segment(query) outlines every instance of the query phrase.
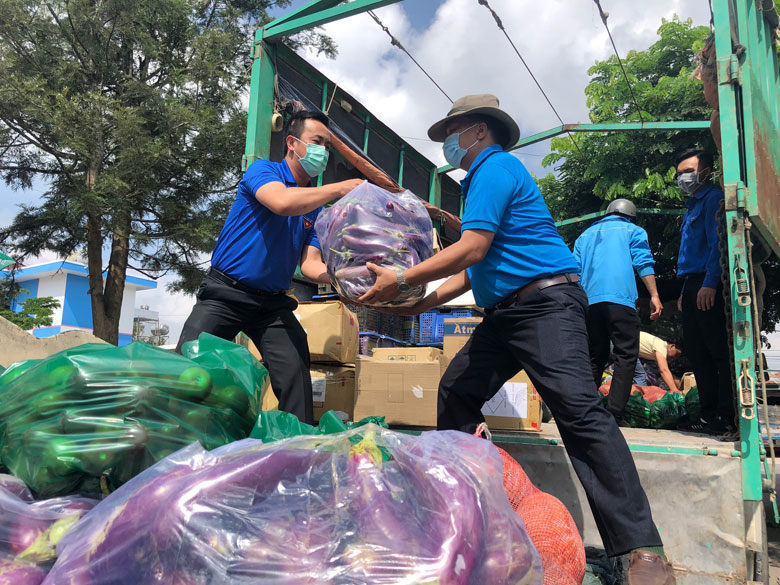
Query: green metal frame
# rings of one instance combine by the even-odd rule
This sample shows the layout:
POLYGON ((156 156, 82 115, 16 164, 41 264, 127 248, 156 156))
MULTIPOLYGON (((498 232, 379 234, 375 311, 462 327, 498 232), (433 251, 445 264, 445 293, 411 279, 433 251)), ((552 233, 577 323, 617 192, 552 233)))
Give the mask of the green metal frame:
MULTIPOLYGON (((507 150, 511 151, 538 143, 560 135, 569 133, 598 132, 641 131, 649 132, 654 131, 685 130, 701 130, 710 128, 710 121, 668 121, 664 122, 587 124, 583 123, 561 125, 520 139, 517 143, 507 150)), ((454 170, 452 166, 446 165, 439 168, 439 173, 446 173, 454 170)))
MULTIPOLYGON (((594 219, 605 216, 608 213, 605 211, 600 211, 565 220, 562 220, 555 223, 556 227, 559 227, 594 219)), ((679 209, 667 209, 645 208, 638 208, 636 212, 640 214, 661 215, 683 215, 685 210, 679 209)))
POLYGON ((762 443, 756 414, 755 367, 755 343, 759 333, 754 326, 750 294, 753 284, 749 277, 748 252, 748 219, 755 224, 776 252, 780 251, 780 193, 777 189, 780 166, 780 145, 778 141, 778 99, 780 87, 774 33, 754 0, 714 0, 713 4, 718 78, 719 118, 721 127, 723 179, 726 197, 726 227, 735 371, 742 442, 742 484, 744 500, 758 502, 762 500, 761 461, 762 443), (739 54, 734 53, 732 30, 745 50, 739 54), (730 14, 730 3, 734 9, 730 14))
MULTIPOLYGON (((754 342, 756 337, 750 305, 746 304, 751 286, 747 261, 747 222, 751 220, 775 251, 780 254, 780 167, 779 112, 780 80, 773 31, 765 20, 756 0, 712 0, 717 55, 724 186, 726 195, 727 246, 732 307, 733 342, 740 411, 741 447, 731 455, 741 457, 743 500, 757 502, 762 498, 761 439, 755 415, 755 387, 750 378, 755 370, 754 342), (732 52, 732 27, 745 51, 738 55, 732 52)), ((401 0, 357 0, 344 4, 337 0, 315 0, 258 30, 252 49, 254 55, 244 168, 257 157, 267 158, 270 144, 270 122, 273 111, 274 62, 285 50, 273 40, 366 11, 395 3, 401 0)), ((664 122, 601 124, 566 124, 522 139, 512 148, 520 148, 569 132, 704 130, 710 127, 710 121, 664 122)), ((409 145, 364 112, 362 116, 366 126, 364 149, 368 147, 369 132, 375 131, 404 145, 401 155, 399 181, 403 180, 403 163, 407 156, 414 158, 431 171, 429 201, 438 206, 441 200, 440 175, 453 169, 447 166, 436 169, 409 145)), ((680 451, 673 447, 632 445, 633 449, 675 453, 680 451)), ((564 225, 597 217, 599 213, 558 223, 564 225)), ((678 213, 674 210, 641 210, 650 213, 678 213)))

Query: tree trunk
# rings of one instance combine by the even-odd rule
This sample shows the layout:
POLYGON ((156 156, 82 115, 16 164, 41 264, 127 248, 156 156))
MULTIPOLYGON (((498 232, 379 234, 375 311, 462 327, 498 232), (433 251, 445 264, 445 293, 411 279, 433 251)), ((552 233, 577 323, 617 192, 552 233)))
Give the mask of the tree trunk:
POLYGON ((128 211, 121 211, 114 218, 112 241, 108 269, 105 282, 103 298, 104 325, 107 329, 107 337, 94 333, 113 344, 118 344, 119 325, 125 284, 129 252, 130 218, 128 211))
MULTIPOLYGON (((118 307, 117 309, 116 274, 112 277, 112 265, 109 261, 109 276, 104 287, 103 270, 103 236, 100 210, 90 209, 87 213, 87 256, 89 287, 89 292, 91 300, 93 327, 93 334, 109 343, 117 345, 118 341, 119 315, 121 308, 125 269, 121 269, 122 283, 118 297, 118 307)), ((88 192, 94 191, 95 184, 99 175, 103 153, 102 129, 98 129, 96 133, 95 150, 90 161, 86 177, 86 188, 88 192)), ((113 261, 116 236, 113 237, 111 259, 113 261)), ((127 256, 123 267, 126 267, 127 256)))
POLYGON ((118 327, 114 331, 113 340, 110 334, 110 329, 105 318, 102 267, 102 245, 103 241, 100 217, 90 211, 87 215, 87 256, 89 287, 91 302, 94 335, 110 343, 116 344, 118 340, 118 327))

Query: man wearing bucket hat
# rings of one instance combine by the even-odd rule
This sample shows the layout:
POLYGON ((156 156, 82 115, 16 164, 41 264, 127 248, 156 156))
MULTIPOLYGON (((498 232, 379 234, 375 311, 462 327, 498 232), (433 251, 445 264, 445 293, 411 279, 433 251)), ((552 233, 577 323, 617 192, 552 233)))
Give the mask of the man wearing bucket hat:
POLYGON ((439 387, 438 428, 473 432, 484 419, 480 409, 511 376, 524 369, 554 416, 570 458, 586 492, 608 556, 629 555, 628 584, 633 585, 671 585, 675 582, 630 452, 613 416, 602 406, 590 370, 586 324, 587 295, 578 283, 578 264, 558 233, 537 185, 520 160, 504 151, 516 143, 521 132, 512 118, 500 108, 495 95, 468 95, 456 101, 446 116, 428 129, 429 138, 442 143, 447 163, 468 172, 461 184, 465 201, 460 240, 424 262, 403 271, 367 264, 377 275, 376 285, 359 300, 367 304, 392 300, 405 287, 450 277, 444 284, 413 307, 393 311, 418 314, 443 304, 472 288, 477 303, 486 309, 486 316, 446 370, 439 387))

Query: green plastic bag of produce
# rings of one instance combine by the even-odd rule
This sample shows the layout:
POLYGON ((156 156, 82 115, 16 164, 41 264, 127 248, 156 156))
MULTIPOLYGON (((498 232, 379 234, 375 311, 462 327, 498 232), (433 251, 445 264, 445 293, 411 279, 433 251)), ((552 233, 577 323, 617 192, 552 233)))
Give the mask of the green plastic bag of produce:
POLYGON ((700 418, 701 408, 697 386, 693 386, 685 396, 685 406, 689 421, 697 420, 700 418))
POLYGON ((119 348, 105 344, 87 344, 66 350, 33 364, 8 382, 0 381, 0 460, 15 475, 23 480, 41 497, 60 495, 101 485, 104 490, 117 487, 167 455, 195 441, 210 449, 246 437, 253 426, 267 379, 267 372, 245 348, 204 333, 198 340, 186 345, 183 356, 143 343, 133 343, 119 348))
POLYGON ((636 392, 631 394, 626 404, 624 417, 631 427, 640 428, 648 428, 650 424, 651 405, 640 393, 636 392))
POLYGON ((384 417, 368 417, 356 422, 344 423, 332 410, 325 413, 321 416, 318 426, 314 426, 301 422, 295 415, 281 411, 274 410, 259 413, 256 423, 250 434, 250 438, 259 439, 266 443, 281 440, 300 435, 324 435, 338 433, 372 423, 387 429, 384 417))
POLYGON ((650 414, 650 426, 655 429, 674 428, 686 414, 686 403, 685 398, 681 393, 673 392, 667 392, 664 396, 654 401, 651 407, 650 414))
POLYGON ((10 383, 15 378, 20 375, 40 361, 39 359, 31 359, 29 360, 25 360, 13 363, 0 374, 0 388, 5 384, 10 383))

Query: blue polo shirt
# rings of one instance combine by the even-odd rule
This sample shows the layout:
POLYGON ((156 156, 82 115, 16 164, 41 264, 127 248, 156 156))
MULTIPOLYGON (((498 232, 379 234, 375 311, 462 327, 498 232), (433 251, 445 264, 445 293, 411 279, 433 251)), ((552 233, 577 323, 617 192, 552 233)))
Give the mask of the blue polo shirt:
POLYGON ((484 259, 467 270, 476 302, 481 307, 490 308, 518 289, 535 280, 563 273, 575 273, 578 269, 577 262, 557 231, 551 215, 535 182, 522 163, 514 156, 501 150, 500 146, 494 145, 482 151, 472 164, 467 175, 461 182, 465 203, 461 231, 472 229, 486 230, 496 234, 484 259))
POLYGON ((580 266, 581 283, 588 296, 589 304, 609 302, 635 308, 638 295, 634 273, 635 269, 640 277, 654 274, 654 262, 645 230, 623 217, 611 215, 596 222, 583 232, 575 242, 574 255, 580 266))
POLYGON ((681 243, 678 258, 678 277, 683 277, 698 273, 706 274, 701 286, 713 288, 717 288, 721 281, 720 251, 718 237, 718 221, 716 215, 724 198, 724 192, 712 185, 708 185, 692 196, 686 201, 687 211, 683 217, 681 243))
POLYGON ((257 200, 255 194, 260 187, 271 182, 280 182, 289 187, 297 187, 296 182, 286 162, 277 163, 265 160, 256 160, 249 166, 240 183, 235 201, 219 236, 211 261, 213 267, 248 286, 268 292, 281 292, 289 289, 295 270, 299 263, 305 246, 321 247, 314 229, 314 224, 321 207, 304 215, 287 217, 275 214, 257 200))

